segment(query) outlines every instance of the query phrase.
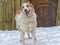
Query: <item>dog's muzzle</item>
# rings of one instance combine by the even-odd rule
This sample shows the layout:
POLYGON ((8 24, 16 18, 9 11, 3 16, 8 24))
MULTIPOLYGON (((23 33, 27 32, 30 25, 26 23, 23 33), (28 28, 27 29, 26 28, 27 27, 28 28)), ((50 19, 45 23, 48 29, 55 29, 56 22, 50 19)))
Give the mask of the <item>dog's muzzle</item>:
POLYGON ((27 17, 29 14, 30 10, 24 9, 26 10, 24 10, 27 17))

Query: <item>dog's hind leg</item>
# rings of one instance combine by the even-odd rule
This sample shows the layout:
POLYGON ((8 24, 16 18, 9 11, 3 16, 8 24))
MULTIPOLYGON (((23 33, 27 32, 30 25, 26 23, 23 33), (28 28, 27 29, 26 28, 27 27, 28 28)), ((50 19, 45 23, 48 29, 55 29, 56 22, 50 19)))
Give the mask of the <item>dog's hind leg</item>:
POLYGON ((39 45, 37 40, 36 37, 35 31, 33 31, 32 34, 33 39, 34 43, 34 45, 39 45))

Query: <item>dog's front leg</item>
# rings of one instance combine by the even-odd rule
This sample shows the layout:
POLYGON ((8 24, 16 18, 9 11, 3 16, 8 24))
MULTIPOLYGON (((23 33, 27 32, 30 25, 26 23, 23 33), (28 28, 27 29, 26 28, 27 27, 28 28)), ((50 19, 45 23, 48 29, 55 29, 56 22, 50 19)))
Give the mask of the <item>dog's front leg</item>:
POLYGON ((25 45, 24 33, 25 32, 21 32, 21 45, 25 45))
POLYGON ((35 31, 33 31, 32 34, 33 39, 34 43, 34 45, 39 45, 37 41, 35 31))

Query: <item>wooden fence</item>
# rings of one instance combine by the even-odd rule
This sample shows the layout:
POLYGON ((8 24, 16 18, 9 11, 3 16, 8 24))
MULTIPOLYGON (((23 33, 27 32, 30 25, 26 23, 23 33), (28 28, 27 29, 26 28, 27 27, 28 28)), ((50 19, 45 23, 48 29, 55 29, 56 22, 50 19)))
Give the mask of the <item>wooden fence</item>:
POLYGON ((21 0, 16 1, 18 0, 0 0, 0 29, 5 29, 3 30, 8 29, 15 29, 15 20, 14 19, 16 10, 18 10, 20 8, 21 4, 21 2, 20 4, 21 0))
MULTIPOLYGON (((56 24, 56 18, 57 6, 56 8, 57 4, 57 0, 28 0, 32 2, 31 3, 34 5, 37 15, 38 19, 37 17, 38 25, 38 27, 42 26, 46 27, 44 26, 55 26, 56 24), (35 3, 36 3, 36 4, 35 5, 35 3), (51 18, 51 16, 52 16, 52 17, 51 18)), ((29 1, 27 0, 0 0, 0 29, 2 29, 6 30, 7 29, 12 30, 10 29, 15 29, 15 16, 16 10, 18 10, 23 2, 29 1)))
POLYGON ((57 25, 60 25, 60 0, 58 0, 58 4, 57 15, 57 25))

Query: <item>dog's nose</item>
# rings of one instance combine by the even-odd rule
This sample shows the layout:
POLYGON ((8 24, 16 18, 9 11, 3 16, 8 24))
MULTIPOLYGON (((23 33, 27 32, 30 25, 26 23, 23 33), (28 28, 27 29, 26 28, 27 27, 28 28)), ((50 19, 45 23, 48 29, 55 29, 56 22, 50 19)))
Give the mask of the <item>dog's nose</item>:
POLYGON ((23 10, 26 12, 27 10, 28 9, 23 10))

